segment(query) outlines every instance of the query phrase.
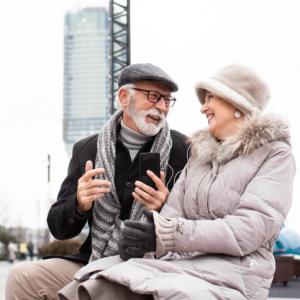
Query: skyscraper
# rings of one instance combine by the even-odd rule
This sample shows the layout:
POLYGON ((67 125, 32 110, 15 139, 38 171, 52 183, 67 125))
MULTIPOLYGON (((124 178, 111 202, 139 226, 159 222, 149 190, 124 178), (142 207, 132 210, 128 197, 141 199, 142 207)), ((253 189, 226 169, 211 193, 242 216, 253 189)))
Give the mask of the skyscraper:
POLYGON ((109 117, 109 108, 108 97, 109 89, 108 74, 109 68, 108 57, 109 45, 108 38, 109 34, 108 21, 108 13, 106 8, 95 7, 91 8, 86 8, 73 12, 69 12, 65 15, 64 46, 64 96, 63 119, 63 137, 68 154, 70 155, 73 144, 78 140, 91 134, 97 133, 109 117))

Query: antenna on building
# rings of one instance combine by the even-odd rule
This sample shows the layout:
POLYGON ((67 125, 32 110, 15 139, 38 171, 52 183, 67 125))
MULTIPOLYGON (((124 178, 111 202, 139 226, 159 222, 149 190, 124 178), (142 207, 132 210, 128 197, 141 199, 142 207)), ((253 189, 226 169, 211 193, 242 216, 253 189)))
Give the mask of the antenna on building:
POLYGON ((113 114, 116 110, 115 103, 115 99, 116 93, 118 89, 118 80, 119 74, 123 68, 130 64, 130 0, 110 0, 110 10, 109 14, 110 28, 110 70, 109 74, 110 90, 109 97, 110 109, 110 113, 113 114))

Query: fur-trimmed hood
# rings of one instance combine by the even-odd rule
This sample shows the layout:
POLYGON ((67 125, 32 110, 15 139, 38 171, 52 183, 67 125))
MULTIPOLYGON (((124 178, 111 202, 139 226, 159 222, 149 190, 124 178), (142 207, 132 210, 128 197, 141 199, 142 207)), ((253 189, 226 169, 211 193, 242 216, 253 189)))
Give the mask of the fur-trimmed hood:
POLYGON ((191 140, 190 138, 191 144, 192 156, 196 156, 198 161, 205 163, 214 161, 220 164, 225 163, 237 156, 250 154, 257 148, 263 145, 266 145, 273 141, 283 141, 290 144, 290 137, 288 125, 282 120, 270 115, 259 115, 251 118, 243 127, 240 133, 225 139, 224 141, 220 142, 215 139, 208 130, 201 130, 192 135, 191 140))

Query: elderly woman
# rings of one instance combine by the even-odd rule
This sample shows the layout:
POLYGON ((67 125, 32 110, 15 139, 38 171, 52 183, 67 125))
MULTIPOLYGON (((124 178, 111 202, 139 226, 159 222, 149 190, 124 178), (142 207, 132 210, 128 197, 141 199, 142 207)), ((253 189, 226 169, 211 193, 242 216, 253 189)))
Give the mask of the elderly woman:
MULTIPOLYGON (((275 268, 272 247, 291 205, 293 179, 295 171, 295 164, 291 149, 288 129, 284 122, 261 113, 269 101, 269 89, 262 79, 254 72, 247 67, 240 65, 231 65, 223 68, 210 78, 197 84, 196 91, 202 106, 201 111, 208 120, 208 129, 197 132, 191 139, 191 157, 160 213, 145 211, 148 222, 126 221, 119 248, 121 258, 128 261, 123 262, 117 257, 101 259, 79 271, 73 284, 79 285, 78 291, 79 299, 113 299, 117 295, 104 298, 103 289, 124 295, 114 299, 146 299, 151 296, 155 299, 219 299, 234 300, 251 299, 260 300, 267 299, 275 268), (148 253, 142 258, 138 258, 151 251, 156 255, 152 256, 148 253)), ((66 290, 61 293, 62 298, 67 294, 66 290)))

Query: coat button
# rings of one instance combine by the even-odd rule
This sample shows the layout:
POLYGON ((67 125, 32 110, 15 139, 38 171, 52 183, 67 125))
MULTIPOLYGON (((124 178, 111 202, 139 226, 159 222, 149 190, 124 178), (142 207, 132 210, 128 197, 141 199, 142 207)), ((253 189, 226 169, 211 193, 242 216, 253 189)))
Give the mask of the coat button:
POLYGON ((133 188, 135 186, 133 182, 129 181, 128 182, 127 180, 126 185, 128 188, 133 188))
POLYGON ((69 218, 69 222, 70 224, 74 224, 75 222, 74 218, 69 218))

